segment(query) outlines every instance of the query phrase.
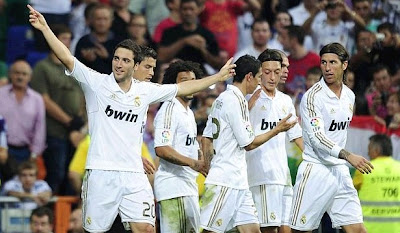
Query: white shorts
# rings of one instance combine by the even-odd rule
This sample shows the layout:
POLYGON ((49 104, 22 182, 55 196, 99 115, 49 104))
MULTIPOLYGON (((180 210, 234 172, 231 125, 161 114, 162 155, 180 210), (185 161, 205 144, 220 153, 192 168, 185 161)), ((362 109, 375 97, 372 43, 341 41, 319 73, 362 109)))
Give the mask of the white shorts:
POLYGON ((201 227, 206 230, 218 233, 222 233, 235 227, 240 225, 251 224, 258 224, 257 210, 256 209, 252 197, 251 192, 247 189, 242 190, 230 188, 222 186, 206 184, 205 187, 205 191, 202 197, 201 218, 200 216, 201 227))
POLYGON ((261 185, 250 187, 255 205, 257 209, 259 222, 260 222, 260 227, 278 227, 282 225, 287 225, 289 218, 289 213, 291 206, 293 192, 291 186, 279 185, 272 185, 264 184, 261 185))
POLYGON ((199 200, 198 196, 186 196, 182 197, 179 197, 158 202, 159 206, 160 214, 160 232, 165 233, 199 233, 200 225, 200 213, 199 200))
POLYGON ((87 170, 83 181, 81 198, 83 202, 82 209, 83 227, 86 231, 93 232, 104 232, 110 229, 119 212, 122 222, 135 222, 148 223, 154 226, 155 222, 155 206, 153 193, 147 177, 144 173, 125 172, 117 171, 93 170, 87 170))
POLYGON ((348 167, 346 165, 326 166, 322 164, 317 164, 303 161, 299 167, 296 179, 296 183, 294 189, 294 196, 291 210, 290 223, 291 228, 302 231, 310 231, 318 228, 323 214, 327 211, 332 221, 332 226, 336 228, 347 225, 361 223, 363 222, 362 211, 358 196, 351 179, 348 167))

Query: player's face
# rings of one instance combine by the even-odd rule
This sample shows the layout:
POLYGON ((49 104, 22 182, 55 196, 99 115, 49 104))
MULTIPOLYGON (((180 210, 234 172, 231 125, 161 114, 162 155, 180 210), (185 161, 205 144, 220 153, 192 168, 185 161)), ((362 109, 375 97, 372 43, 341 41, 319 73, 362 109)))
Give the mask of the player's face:
POLYGON ((280 83, 284 84, 286 81, 288 77, 289 71, 288 69, 289 65, 289 61, 287 57, 286 56, 282 56, 283 61, 282 62, 282 75, 281 75, 279 83, 280 83))
POLYGON ((134 76, 137 79, 141 81, 144 81, 149 82, 152 78, 154 75, 154 70, 156 66, 156 61, 154 58, 150 57, 146 57, 143 61, 139 63, 137 71, 135 71, 134 76))
POLYGON ((257 22, 259 23, 255 23, 253 27, 252 34, 253 41, 256 46, 265 46, 270 38, 271 36, 269 25, 267 22, 257 22))
POLYGON ((282 70, 281 63, 278 61, 267 61, 262 63, 262 68, 261 85, 264 91, 268 94, 274 95, 275 93, 276 88, 280 80, 281 74, 282 74, 282 70))
POLYGON ((19 178, 25 191, 27 191, 29 192, 32 188, 36 179, 36 170, 34 169, 25 169, 21 171, 21 174, 19 174, 19 178))
POLYGON ((249 94, 254 92, 257 87, 261 82, 262 71, 261 66, 259 70, 255 75, 252 75, 252 77, 250 77, 249 87, 247 91, 249 94))
POLYGON ((343 78, 344 70, 347 68, 348 62, 346 61, 342 63, 338 56, 336 54, 332 53, 326 53, 322 55, 321 59, 320 66, 324 79, 328 86, 334 84, 340 84, 343 82, 343 78))
MULTIPOLYGON (((179 72, 177 76, 177 80, 176 78, 177 83, 179 83, 191 80, 195 80, 196 78, 195 74, 191 71, 186 71, 182 72, 179 72)), ((193 99, 193 94, 187 96, 185 96, 185 99, 188 100, 193 99)))
POLYGON ((52 232, 52 228, 53 228, 52 224, 49 223, 49 218, 47 215, 39 217, 34 215, 33 217, 32 215, 32 220, 30 224, 31 229, 32 233, 48 233, 52 232))
POLYGON ((112 69, 114 76, 115 80, 119 83, 125 82, 130 80, 132 78, 133 74, 137 69, 137 64, 135 64, 134 59, 134 55, 132 51, 128 49, 124 48, 119 48, 115 50, 114 56, 112 62, 112 69))

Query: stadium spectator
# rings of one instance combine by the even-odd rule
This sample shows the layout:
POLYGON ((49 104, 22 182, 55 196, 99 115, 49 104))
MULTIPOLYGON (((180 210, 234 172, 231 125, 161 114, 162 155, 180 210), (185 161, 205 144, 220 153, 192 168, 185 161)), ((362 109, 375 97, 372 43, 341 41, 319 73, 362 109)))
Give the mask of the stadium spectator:
POLYGON ((353 51, 354 43, 354 39, 352 34, 355 24, 361 27, 365 27, 365 21, 358 14, 353 11, 341 0, 330 0, 328 1, 323 1, 319 2, 309 18, 304 22, 303 27, 307 34, 311 35, 314 46, 314 51, 317 52, 325 45, 332 42, 337 42, 343 44, 349 52, 353 51), (321 11, 325 11, 324 17, 319 17, 315 21, 317 14, 321 11), (342 16, 347 16, 352 21, 346 22, 342 20, 342 16))
POLYGON ((148 34, 147 28, 147 24, 145 16, 141 14, 136 14, 131 16, 131 18, 127 27, 128 35, 126 38, 128 38, 132 39, 135 43, 139 45, 144 46, 154 47, 154 45, 148 34))
POLYGON ((374 16, 372 9, 372 4, 373 0, 352 0, 353 9, 355 13, 356 13, 362 18, 363 18, 366 24, 365 29, 370 31, 372 32, 376 32, 377 30, 378 25, 380 25, 382 21, 374 16))
MULTIPOLYGON (((47 134, 46 141, 47 147, 43 153, 43 157, 47 171, 46 181, 48 182, 54 193, 58 194, 61 190, 60 185, 64 179, 68 162, 68 158, 71 154, 73 149, 70 144, 69 137, 70 132, 80 130, 84 123, 82 117, 84 107, 83 98, 83 94, 78 83, 72 80, 65 75, 65 69, 61 62, 52 51, 49 56, 36 64, 33 70, 31 85, 33 89, 37 91, 42 95, 46 109, 46 130, 47 134)), ((60 25, 53 28, 56 36, 66 47, 70 47, 71 37, 71 31, 65 26, 60 25)))
POLYGON ((68 233, 84 233, 84 231, 82 221, 82 208, 79 207, 72 210, 69 221, 68 233))
POLYGON ((110 0, 110 5, 113 10, 112 26, 111 26, 110 30, 113 32, 116 37, 123 39, 128 38, 128 30, 127 32, 128 26, 129 26, 132 19, 133 13, 129 10, 129 6, 130 0, 110 0))
POLYGON ((2 188, 2 194, 19 198, 21 202, 17 204, 17 207, 25 209, 34 209, 40 206, 46 205, 52 196, 52 192, 50 187, 45 181, 41 180, 37 180, 37 176, 38 170, 36 164, 30 161, 25 161, 19 165, 18 170, 18 175, 13 179, 6 182, 2 188))
POLYGON ((169 16, 161 21, 156 27, 152 38, 155 43, 157 44, 161 42, 162 35, 163 35, 165 30, 172 27, 176 26, 176 25, 181 23, 181 19, 179 10, 180 6, 180 0, 165 0, 165 3, 169 10, 169 16))
POLYGON ((378 26, 377 31, 384 36, 382 40, 377 40, 376 44, 371 51, 372 61, 373 64, 381 63, 388 66, 390 75, 395 75, 400 69, 400 33, 396 32, 393 24, 389 23, 383 23, 378 26))
POLYGON ((389 96, 395 89, 392 85, 391 78, 388 67, 382 64, 378 64, 370 69, 373 79, 372 90, 365 95, 368 104, 369 114, 373 116, 377 116, 381 118, 386 118, 387 114, 386 104, 389 96))
POLYGON ((89 13, 89 24, 91 28, 91 32, 80 39, 76 46, 75 52, 75 56, 86 65, 91 68, 99 72, 108 74, 111 73, 111 65, 114 47, 122 40, 110 30, 112 25, 113 13, 112 9, 108 6, 102 4, 98 4, 92 8, 89 13))
POLYGON ((400 162, 393 159, 392 156, 392 144, 389 136, 377 134, 369 137, 368 154, 374 167, 374 173, 366 175, 356 171, 353 181, 354 185, 358 191, 359 196, 361 203, 365 226, 368 233, 379 233, 383 232, 388 233, 397 233, 400 228, 400 221, 398 221, 400 214, 396 209, 400 208, 400 197, 397 192, 400 188, 400 162))
POLYGON ((232 57, 237 52, 238 36, 238 31, 237 18, 245 12, 248 11, 259 11, 261 7, 260 1, 258 0, 230 1, 232 0, 205 0, 203 10, 200 15, 200 19, 201 25, 209 30, 214 34, 216 39, 218 43, 219 48, 223 51, 227 52, 229 57, 232 57))
POLYGON ((6 135, 7 129, 6 123, 4 118, 0 115, 0 183, 4 183, 9 180, 12 179, 17 172, 17 164, 15 160, 11 157, 8 154, 8 150, 7 139, 6 135))
POLYGON ((8 129, 7 133, 8 149, 8 153, 19 163, 30 159, 35 160, 38 155, 41 155, 45 147, 46 130, 45 111, 45 106, 41 95, 28 86, 32 76, 32 70, 29 64, 23 60, 17 60, 10 66, 9 75, 11 83, 0 88, 0 115, 3 116, 7 123, 8 129))
POLYGON ((290 65, 289 70, 288 78, 285 85, 286 89, 289 94, 293 94, 299 89, 305 89, 305 80, 307 71, 312 67, 319 66, 320 62, 319 56, 315 53, 306 49, 303 44, 304 43, 305 33, 302 27, 294 25, 290 25, 281 30, 280 40, 283 46, 284 50, 288 51, 290 55, 288 57, 290 65))
POLYGON ((257 57, 268 47, 268 41, 269 41, 271 37, 271 33, 270 28, 268 22, 264 19, 256 19, 251 26, 251 32, 252 44, 237 52, 234 56, 234 61, 235 61, 240 57, 247 54, 252 56, 257 57))
POLYGON ((30 228, 32 232, 33 233, 51 233, 53 232, 54 222, 54 215, 52 210, 47 207, 40 207, 32 211, 30 218, 30 228))
MULTIPOLYGON (((169 62, 175 58, 196 62, 202 65, 207 63, 217 70, 223 63, 222 59, 219 56, 219 49, 218 44, 212 32, 198 24, 198 16, 201 10, 198 0, 181 0, 180 11, 182 23, 165 31, 162 37, 158 50, 158 59, 162 62, 169 62)), ((206 71, 203 65, 203 71, 206 71)))
POLYGON ((300 2, 300 4, 294 7, 289 9, 289 13, 293 18, 293 24, 296 25, 303 25, 306 20, 310 17, 311 13, 315 11, 315 9, 317 6, 318 0, 304 0, 300 2))

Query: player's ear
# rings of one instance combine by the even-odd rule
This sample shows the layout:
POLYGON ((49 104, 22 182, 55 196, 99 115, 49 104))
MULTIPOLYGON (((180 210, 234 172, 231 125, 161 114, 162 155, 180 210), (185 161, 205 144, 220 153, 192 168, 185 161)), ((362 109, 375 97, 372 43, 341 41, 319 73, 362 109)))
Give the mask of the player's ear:
POLYGON ((342 65, 342 69, 345 70, 347 69, 348 65, 348 61, 344 61, 342 65))

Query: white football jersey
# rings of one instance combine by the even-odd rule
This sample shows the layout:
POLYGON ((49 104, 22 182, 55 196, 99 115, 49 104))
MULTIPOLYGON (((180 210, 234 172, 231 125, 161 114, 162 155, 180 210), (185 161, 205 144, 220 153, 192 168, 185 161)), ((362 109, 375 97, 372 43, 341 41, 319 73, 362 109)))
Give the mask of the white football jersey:
POLYGON ((87 67, 75 58, 72 72, 66 71, 66 74, 72 76, 80 82, 85 96, 89 127, 89 132, 91 139, 86 165, 86 169, 112 170, 121 171, 144 172, 141 156, 141 150, 144 128, 149 104, 173 99, 176 95, 177 91, 177 85, 163 85, 147 82, 142 82, 132 79, 131 89, 125 93, 118 85, 112 73, 109 75, 99 73, 87 67))
MULTIPOLYGON (((165 102, 157 113, 154 122, 155 129, 154 138, 154 147, 166 146, 170 146, 183 155, 191 158, 197 160, 198 156, 199 145, 196 138, 197 136, 197 127, 192 109, 184 107, 176 98, 171 101, 165 102)), ((182 166, 171 163, 161 158, 160 161, 160 165, 155 175, 154 186, 154 190, 157 201, 160 201, 183 196, 191 196, 198 195, 198 190, 196 180, 198 173, 189 167, 187 166, 182 166)))
POLYGON ((347 86, 343 84, 340 99, 333 93, 326 84, 322 77, 321 80, 312 86, 303 96, 300 105, 300 112, 304 144, 303 159, 306 161, 328 165, 346 164, 346 161, 338 158, 339 153, 345 146, 347 138, 347 130, 353 115, 353 110, 355 98, 354 94, 347 86))
POLYGON ((245 158, 246 152, 244 147, 250 144, 254 139, 254 133, 249 120, 248 104, 241 91, 236 87, 232 85, 228 85, 227 90, 220 94, 218 98, 214 101, 211 112, 208 118, 206 127, 203 133, 203 137, 213 138, 213 143, 215 154, 211 162, 211 167, 205 182, 207 184, 212 184, 224 186, 237 189, 248 189, 247 172, 247 167, 245 158))
MULTIPOLYGON (((286 132, 282 132, 272 138, 268 141, 257 148, 247 152, 246 158, 248 169, 248 181, 250 187, 265 184, 271 184, 290 185, 291 181, 290 172, 288 166, 286 147, 286 134, 288 135, 288 139, 291 141, 302 136, 302 132, 298 123, 295 126, 286 132)), ((260 135, 269 131, 276 127, 279 121, 285 117, 290 113, 292 113, 292 117, 288 121, 293 121, 297 119, 296 113, 291 98, 287 95, 277 90, 274 97, 270 97, 263 91, 261 91, 260 96, 253 107, 250 111, 250 121, 256 135, 260 135)))

